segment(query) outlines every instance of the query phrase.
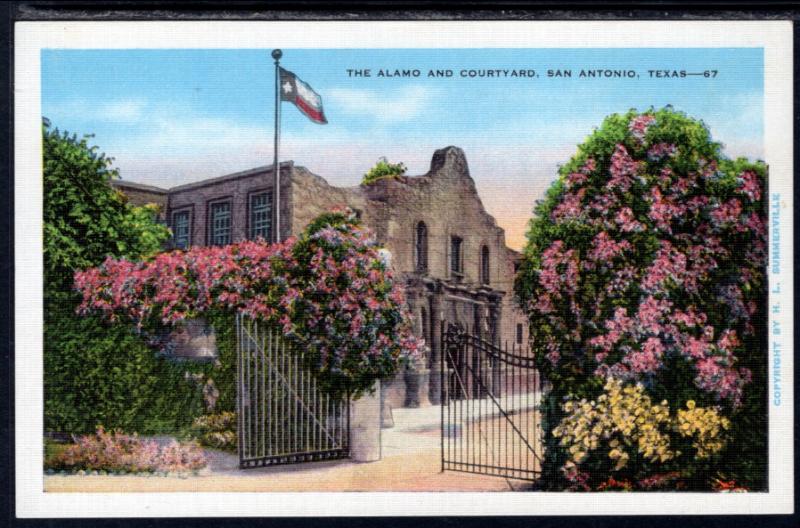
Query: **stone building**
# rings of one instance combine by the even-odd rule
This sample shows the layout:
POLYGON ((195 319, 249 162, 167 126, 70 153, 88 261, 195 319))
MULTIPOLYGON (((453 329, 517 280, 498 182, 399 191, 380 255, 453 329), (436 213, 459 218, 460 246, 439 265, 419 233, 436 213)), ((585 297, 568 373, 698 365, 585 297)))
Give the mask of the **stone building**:
MULTIPOLYGON (((425 339, 430 349, 424 363, 384 383, 384 398, 392 407, 425 405, 439 402, 439 372, 441 331, 445 322, 456 323, 494 343, 523 345, 528 339, 527 319, 516 306, 512 294, 515 271, 520 255, 506 246, 504 231, 485 210, 470 174, 464 151, 455 147, 448 147, 434 152, 429 171, 421 176, 406 176, 379 180, 371 184, 345 188, 332 186, 321 177, 291 162, 281 163, 281 238, 299 234, 312 219, 322 212, 337 207, 349 206, 375 234, 377 239, 391 254, 391 264, 396 276, 404 283, 409 307, 415 319, 417 333, 425 339)), ((165 189, 117 181, 115 185, 128 194, 133 203, 157 202, 163 204, 166 221, 173 232, 173 247, 219 244, 260 236, 271 239, 272 167, 268 166, 165 189)))

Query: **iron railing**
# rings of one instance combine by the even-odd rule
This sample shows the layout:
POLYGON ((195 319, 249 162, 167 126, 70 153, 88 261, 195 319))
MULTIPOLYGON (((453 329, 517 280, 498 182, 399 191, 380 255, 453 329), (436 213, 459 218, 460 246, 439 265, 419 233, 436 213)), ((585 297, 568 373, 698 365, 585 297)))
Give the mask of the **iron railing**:
POLYGON ((237 401, 239 466, 245 468, 349 457, 350 407, 348 398, 336 398, 320 390, 315 378, 303 365, 302 349, 284 337, 279 329, 238 314, 236 318, 237 346, 237 401))
POLYGON ((441 360, 442 413, 441 444, 442 470, 469 472, 525 480, 537 480, 541 471, 542 434, 539 410, 541 394, 541 380, 532 355, 523 351, 503 349, 449 324, 444 332, 441 360))

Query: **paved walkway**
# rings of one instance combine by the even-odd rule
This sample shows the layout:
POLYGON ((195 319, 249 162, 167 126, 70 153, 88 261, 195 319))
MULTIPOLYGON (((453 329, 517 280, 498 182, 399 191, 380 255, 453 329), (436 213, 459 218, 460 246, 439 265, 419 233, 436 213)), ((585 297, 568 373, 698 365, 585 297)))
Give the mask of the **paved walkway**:
POLYGON ((210 464, 200 475, 185 478, 175 477, 87 475, 45 475, 45 492, 121 492, 212 491, 271 492, 298 491, 508 491, 529 488, 530 484, 523 481, 453 472, 441 472, 440 406, 431 406, 417 409, 395 409, 393 413, 394 427, 382 430, 382 460, 370 463, 357 463, 350 460, 327 461, 244 470, 239 470, 237 457, 229 453, 209 451, 210 464))

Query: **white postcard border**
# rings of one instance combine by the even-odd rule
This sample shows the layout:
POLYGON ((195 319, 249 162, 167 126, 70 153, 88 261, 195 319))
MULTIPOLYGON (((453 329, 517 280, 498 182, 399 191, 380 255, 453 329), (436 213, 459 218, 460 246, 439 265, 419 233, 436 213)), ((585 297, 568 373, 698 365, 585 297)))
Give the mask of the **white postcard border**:
POLYGON ((342 22, 20 22, 15 25, 15 293, 16 514, 20 517, 256 516, 551 515, 700 514, 792 513, 794 500, 793 409, 793 131, 792 24, 788 21, 631 21, 342 22), (764 47, 765 158, 770 166, 770 306, 780 305, 770 316, 770 329, 776 321, 781 327, 781 335, 770 334, 769 492, 742 494, 684 493, 168 493, 44 493, 42 465, 42 219, 40 65, 42 48, 120 49, 131 48, 263 48, 266 58, 271 48, 505 48, 764 47), (772 400, 777 383, 781 396, 779 406, 772 400), (775 254, 778 268, 774 274, 772 265, 775 254))

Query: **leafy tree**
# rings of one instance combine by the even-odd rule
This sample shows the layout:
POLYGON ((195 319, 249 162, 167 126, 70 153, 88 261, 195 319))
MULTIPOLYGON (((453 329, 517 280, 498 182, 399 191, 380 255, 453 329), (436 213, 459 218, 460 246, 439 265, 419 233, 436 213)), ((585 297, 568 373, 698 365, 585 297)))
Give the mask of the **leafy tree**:
POLYGON ((145 258, 157 252, 169 235, 168 229, 156 221, 157 210, 152 206, 136 207, 126 202, 125 196, 110 185, 111 180, 119 176, 111 166, 111 160, 88 143, 89 136, 79 137, 54 129, 45 118, 43 125, 44 243, 44 355, 45 429, 77 433, 94 431, 97 425, 149 432, 172 428, 179 423, 190 423, 192 413, 200 412, 199 390, 184 375, 187 368, 156 357, 129 325, 110 325, 98 317, 79 317, 76 313, 80 298, 73 289, 73 271, 100 264, 106 257, 145 258))
POLYGON ((709 488, 715 480, 733 480, 750 488, 766 488, 766 265, 765 164, 726 158, 704 124, 670 108, 653 111, 611 115, 579 146, 577 154, 559 170, 559 177, 536 208, 529 228, 523 263, 514 288, 529 314, 538 367, 553 386, 543 403, 546 454, 544 477, 552 486, 585 489, 607 488, 609 476, 649 490, 656 481, 679 480, 688 488, 709 488))
POLYGON ((135 207, 128 203, 124 194, 110 186, 111 180, 119 177, 117 170, 111 167, 112 160, 87 143, 90 136, 79 137, 52 128, 48 120, 43 122, 44 245, 45 285, 48 292, 65 292, 71 289, 74 270, 86 268, 100 263, 108 256, 136 258, 146 257, 159 251, 169 236, 169 230, 155 220, 157 212, 154 206, 135 207))

